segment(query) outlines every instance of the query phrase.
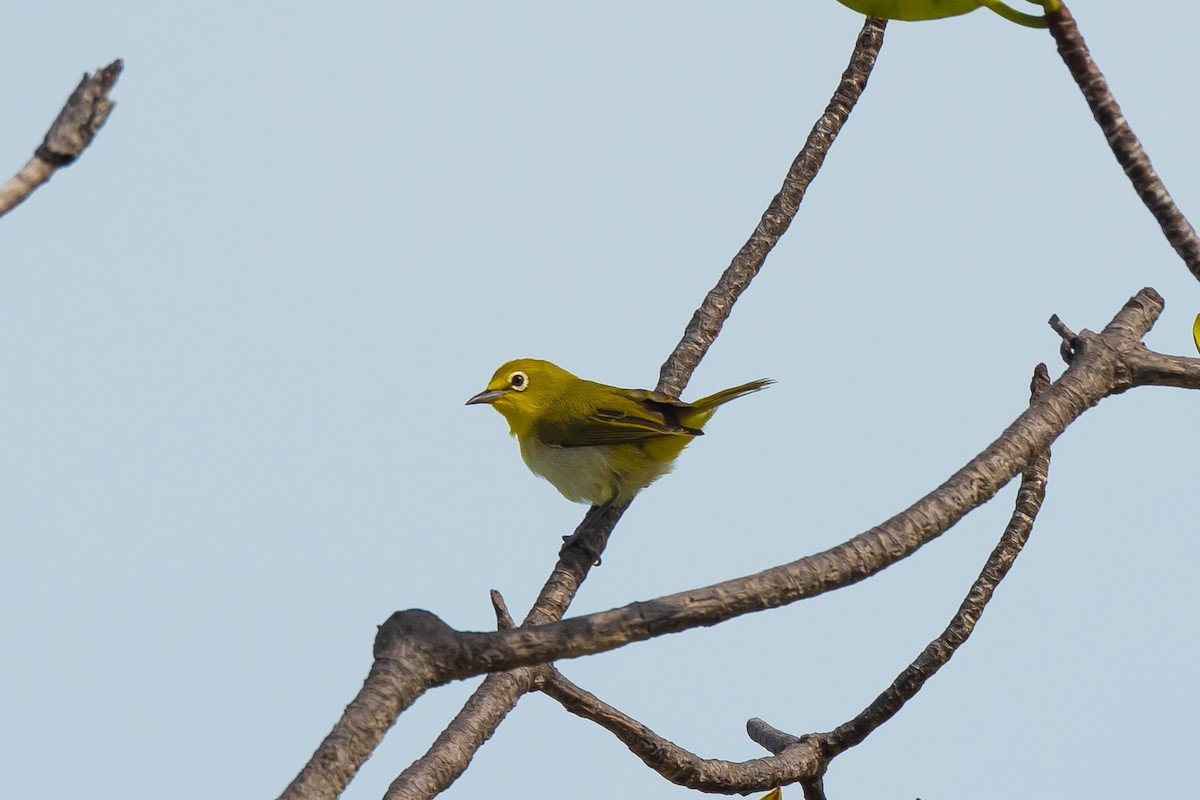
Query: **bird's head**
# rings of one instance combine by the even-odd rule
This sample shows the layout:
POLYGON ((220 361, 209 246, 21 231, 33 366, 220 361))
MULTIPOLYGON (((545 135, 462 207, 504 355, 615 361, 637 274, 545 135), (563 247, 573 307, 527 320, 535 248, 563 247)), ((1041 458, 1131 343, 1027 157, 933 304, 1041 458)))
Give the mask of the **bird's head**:
POLYGON ((490 404, 508 420, 513 434, 519 436, 529 431, 537 420, 545 413, 553 401, 569 389, 572 383, 581 380, 572 374, 548 361, 527 358, 510 361, 498 368, 484 390, 470 398, 466 404, 490 404))

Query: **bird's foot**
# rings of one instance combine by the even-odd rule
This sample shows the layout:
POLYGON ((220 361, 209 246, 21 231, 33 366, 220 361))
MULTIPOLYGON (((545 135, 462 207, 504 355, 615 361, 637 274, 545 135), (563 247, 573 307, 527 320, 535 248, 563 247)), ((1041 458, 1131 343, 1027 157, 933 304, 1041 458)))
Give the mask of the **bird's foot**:
POLYGON ((597 541, 600 537, 594 534, 594 522, 608 509, 611 504, 605 504, 591 507, 579 525, 571 535, 563 537, 563 544, 559 552, 561 558, 570 548, 578 548, 591 558, 593 566, 601 566, 601 554, 603 547, 603 540, 597 541))
POLYGON ((600 549, 589 535, 590 531, 577 529, 575 533, 562 537, 564 543, 560 549, 559 556, 564 556, 570 549, 575 548, 579 549, 592 560, 592 565, 597 567, 601 565, 600 549))

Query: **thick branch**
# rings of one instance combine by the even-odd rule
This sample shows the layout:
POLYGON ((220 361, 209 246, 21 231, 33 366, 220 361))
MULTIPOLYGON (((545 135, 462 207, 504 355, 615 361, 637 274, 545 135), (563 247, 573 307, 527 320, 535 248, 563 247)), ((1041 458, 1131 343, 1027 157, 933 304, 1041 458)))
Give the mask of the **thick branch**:
MULTIPOLYGON (((282 798, 334 798, 339 796, 400 714, 428 687, 445 682, 430 676, 428 670, 438 671, 442 656, 413 653, 404 641, 413 636, 424 636, 424 644, 444 653, 455 648, 455 633, 433 615, 425 612, 405 612, 406 619, 391 631, 394 616, 380 630, 376 642, 376 663, 355 700, 292 783, 282 792, 282 798), (381 660, 392 668, 387 670, 378 669, 381 660), (394 694, 404 697, 402 701, 391 700, 394 694)), ((390 800, 432 797, 449 786, 464 772, 475 752, 491 735, 523 694, 531 690, 537 673, 532 667, 487 677, 427 752, 393 780, 386 796, 390 800)), ((591 566, 591 560, 577 548, 563 554, 524 623, 534 625, 560 619, 591 566)))
MULTIPOLYGON (((446 789, 466 770, 474 754, 490 737, 523 695, 533 689, 545 672, 536 665, 488 675, 423 756, 399 773, 385 794, 385 800, 420 800, 433 797, 446 789)), ((592 565, 592 559, 581 548, 569 548, 564 552, 523 623, 529 627, 560 620, 592 565)), ((493 591, 492 596, 501 630, 513 629, 512 620, 498 593, 493 591)), ((625 507, 610 509, 598 523, 603 526, 604 541, 625 507)))
POLYGON ((409 800, 432 797, 447 789, 466 769, 475 753, 491 736, 522 696, 531 690, 543 667, 536 666, 489 674, 423 756, 415 761, 393 780, 384 796, 385 800, 409 800))
POLYGON ((123 61, 118 60, 90 75, 85 74, 81 82, 70 96, 30 161, 14 176, 0 186, 0 215, 5 214, 24 200, 37 188, 50 179, 56 170, 72 163, 90 143, 97 132, 102 127, 115 104, 108 95, 123 69, 123 61))
POLYGON ((284 792, 284 798, 338 797, 371 753, 378 742, 402 712, 414 702, 428 687, 436 684, 439 655, 450 644, 445 638, 446 627, 433 614, 411 614, 394 629, 380 629, 375 645, 375 660, 362 688, 310 760, 284 792))
POLYGON ((1046 14, 1050 30, 1057 44, 1059 53, 1081 90, 1112 151, 1141 199, 1158 222, 1167 239, 1196 278, 1200 280, 1200 240, 1191 224, 1179 209, 1156 172, 1147 154, 1125 118, 1103 75, 1095 63, 1070 11, 1063 5, 1058 11, 1046 14))

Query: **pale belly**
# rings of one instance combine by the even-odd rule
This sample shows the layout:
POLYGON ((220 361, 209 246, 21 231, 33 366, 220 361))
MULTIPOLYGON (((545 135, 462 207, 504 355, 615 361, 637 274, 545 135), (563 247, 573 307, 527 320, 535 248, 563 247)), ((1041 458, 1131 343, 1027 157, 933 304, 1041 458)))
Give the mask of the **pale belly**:
POLYGON ((598 505, 615 500, 626 501, 670 469, 670 463, 658 463, 639 448, 626 445, 611 446, 557 447, 544 445, 529 437, 520 442, 521 456, 532 472, 548 480, 568 500, 598 505), (614 453, 615 447, 624 447, 618 454, 614 453))

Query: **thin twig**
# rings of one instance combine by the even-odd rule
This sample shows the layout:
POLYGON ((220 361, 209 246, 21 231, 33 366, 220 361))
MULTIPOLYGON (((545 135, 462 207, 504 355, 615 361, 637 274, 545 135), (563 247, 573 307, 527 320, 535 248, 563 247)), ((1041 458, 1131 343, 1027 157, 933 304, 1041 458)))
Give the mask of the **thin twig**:
MULTIPOLYGON (((941 635, 931 642, 876 700, 853 719, 828 734, 823 748, 830 759, 863 741, 868 735, 893 717, 952 656, 969 637, 998 585, 1008 573, 1028 539, 1044 499, 1051 452, 1046 448, 1023 474, 1013 513, 999 541, 957 612, 941 635)), ((1050 381, 1046 365, 1038 364, 1031 385, 1031 405, 1050 388, 1050 381)))
POLYGON ((5 214, 23 201, 59 169, 73 163, 90 143, 107 119, 115 104, 109 97, 109 92, 115 84, 123 68, 123 62, 119 59, 90 75, 86 74, 69 98, 36 150, 33 158, 15 175, 0 186, 0 215, 5 214))
POLYGON ((1060 355, 1065 363, 1070 363, 1074 357, 1077 338, 1076 334, 1067 327, 1058 316, 1057 314, 1053 314, 1050 318, 1048 323, 1053 330, 1058 333, 1061 339, 1060 348, 1060 355))
POLYGON ((600 725, 615 736, 649 767, 673 783, 706 792, 728 794, 753 791, 764 791, 796 781, 796 772, 813 775, 821 768, 817 751, 811 748, 791 750, 786 758, 768 757, 739 762, 702 758, 657 734, 646 726, 572 683, 554 668, 548 666, 548 673, 540 691, 559 702, 569 712, 600 725))
POLYGON ((1071 12, 1064 5, 1057 10, 1046 15, 1050 31, 1056 41, 1058 52, 1081 90, 1112 151, 1141 199, 1158 222, 1168 241, 1194 276, 1200 280, 1200 238, 1191 224, 1177 206, 1153 167, 1149 157, 1124 116, 1103 75, 1094 61, 1071 12))
POLYGON ((490 597, 497 620, 497 630, 507 630, 515 627, 515 621, 513 620, 502 595, 499 591, 494 589, 490 591, 490 597))
POLYGON ((735 303, 764 264, 766 257, 789 227, 810 184, 823 164, 829 150, 865 88, 883 42, 886 21, 868 17, 860 32, 850 61, 825 111, 814 125, 803 147, 793 162, 779 192, 772 200, 754 231, 694 313, 681 340, 661 368, 657 390, 677 398, 689 381, 695 369, 720 332, 735 303))
POLYGON ((772 753, 779 754, 788 748, 801 743, 802 739, 794 735, 778 729, 761 719, 756 717, 748 720, 746 724, 746 733, 750 739, 772 753))

